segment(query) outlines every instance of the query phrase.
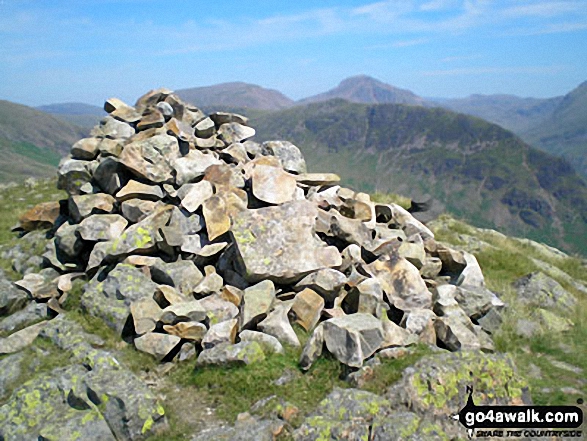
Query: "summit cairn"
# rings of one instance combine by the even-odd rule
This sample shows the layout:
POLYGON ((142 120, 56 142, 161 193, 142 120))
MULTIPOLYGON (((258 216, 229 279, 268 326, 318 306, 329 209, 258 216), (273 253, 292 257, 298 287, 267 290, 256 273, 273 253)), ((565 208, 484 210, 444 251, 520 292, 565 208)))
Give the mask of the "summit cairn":
POLYGON ((401 206, 373 202, 368 195, 340 186, 337 174, 308 172, 300 149, 286 141, 253 142, 254 130, 245 116, 217 111, 209 116, 164 88, 143 95, 133 107, 113 97, 103 108, 109 113, 91 133, 91 137, 79 140, 59 166, 58 186, 70 195, 53 227, 54 237, 44 256, 48 270, 41 274, 29 274, 17 284, 33 301, 50 303, 57 312, 75 278, 86 277, 80 308, 100 319, 136 348, 162 361, 197 358, 197 365, 257 362, 286 345, 300 346, 298 325, 310 334, 300 359, 301 368, 309 369, 325 349, 349 367, 359 368, 367 358, 384 349, 422 343, 437 345, 455 352, 462 349, 494 350, 490 335, 499 322, 502 303, 486 286, 475 256, 437 243, 432 232, 401 206))

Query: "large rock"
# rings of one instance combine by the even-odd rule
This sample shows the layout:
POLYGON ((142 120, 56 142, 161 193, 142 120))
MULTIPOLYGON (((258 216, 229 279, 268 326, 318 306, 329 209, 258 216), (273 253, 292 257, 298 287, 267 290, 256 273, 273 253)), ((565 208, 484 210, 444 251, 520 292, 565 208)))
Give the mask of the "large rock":
POLYGON ((176 183, 180 186, 193 181, 204 175, 209 166, 224 164, 213 153, 206 154, 196 150, 191 150, 187 155, 177 158, 173 163, 173 167, 176 172, 176 183))
POLYGON ((108 241, 113 240, 119 237, 128 225, 128 221, 123 217, 117 214, 103 214, 105 215, 96 214, 86 218, 81 222, 77 231, 81 238, 87 241, 108 241))
POLYGON ((234 143, 243 141, 254 136, 255 134, 255 129, 235 122, 221 124, 218 130, 218 134, 220 138, 228 145, 234 143))
POLYGON ((261 201, 271 204, 280 204, 294 200, 297 184, 294 176, 286 172, 282 168, 265 165, 256 165, 253 170, 251 178, 252 182, 252 191, 254 196, 261 201))
POLYGON ((19 217, 19 221, 20 227, 26 231, 31 231, 37 229, 49 228, 53 226, 60 214, 60 203, 56 201, 54 202, 44 202, 36 205, 28 210, 19 217))
POLYGON ((211 348, 203 350, 199 355, 197 361, 197 366, 212 365, 240 365, 245 364, 247 365, 258 362, 263 361, 265 357, 261 344, 256 341, 242 341, 237 344, 220 343, 211 348))
POLYGON ((391 260, 378 260, 372 263, 369 268, 380 282, 390 304, 402 311, 409 311, 413 309, 431 308, 432 304, 432 295, 428 290, 417 268, 405 259, 397 256, 392 256, 391 260))
POLYGON ((527 304, 549 308, 555 308, 560 310, 569 312, 573 310, 577 302, 576 298, 561 286, 558 282, 541 272, 534 272, 523 277, 514 282, 513 287, 515 288, 518 299, 522 302, 527 304))
POLYGON ((295 313, 297 321, 306 331, 310 331, 315 327, 319 320, 325 303, 323 298, 311 289, 307 288, 296 295, 291 309, 295 313))
POLYGON ((266 317, 272 305, 275 298, 275 288, 273 282, 266 280, 244 290, 241 323, 241 328, 253 326, 266 317))
POLYGON ((364 314, 359 313, 331 319, 324 322, 324 337, 327 348, 340 362, 352 367, 361 367, 364 360, 370 356, 380 347, 384 340, 383 330, 381 321, 369 314, 364 314))
POLYGON ((103 319, 106 324, 118 333, 122 334, 130 314, 130 305, 135 301, 145 298, 153 298, 157 286, 137 268, 126 264, 118 264, 103 281, 99 282, 95 279, 86 285, 81 300, 81 306, 93 316, 103 319))
POLYGON ((114 209, 115 199, 110 195, 102 193, 90 194, 86 195, 72 196, 69 201, 69 212, 73 220, 79 223, 83 219, 93 214, 102 213, 111 213, 114 209))
POLYGON ((299 174, 306 173, 306 162, 299 148, 293 144, 287 141, 267 141, 262 144, 262 150, 264 154, 268 154, 279 158, 284 169, 287 171, 299 174))
POLYGON ((195 287, 203 280, 203 275, 193 262, 189 260, 182 260, 170 263, 160 262, 156 263, 151 269, 152 278, 155 282, 172 286, 176 288, 182 295, 187 296, 193 294, 195 287))
POLYGON ((155 183, 171 182, 174 179, 172 173, 174 169, 172 165, 175 160, 179 157, 179 148, 177 139, 170 135, 157 135, 142 141, 136 141, 125 146, 120 156, 119 161, 139 177, 155 183))
POLYGON ((244 277, 251 282, 267 279, 282 283, 298 280, 310 272, 323 268, 339 266, 342 262, 339 251, 334 247, 325 245, 313 232, 318 212, 316 207, 308 201, 294 201, 279 206, 243 211, 235 216, 231 230, 244 277))
POLYGON ((5 276, 4 271, 0 269, 0 317, 12 314, 15 312, 24 308, 27 303, 28 297, 26 293, 21 290, 16 288, 5 276))
POLYGON ((135 347, 140 351, 153 355, 158 360, 162 360, 171 353, 174 348, 180 343, 181 338, 175 335, 148 332, 134 340, 135 347))
POLYGON ((265 319, 258 324, 258 329, 267 334, 271 335, 279 340, 281 343, 296 347, 300 346, 299 340, 288 319, 288 313, 290 309, 290 306, 286 304, 278 304, 275 308, 265 319))

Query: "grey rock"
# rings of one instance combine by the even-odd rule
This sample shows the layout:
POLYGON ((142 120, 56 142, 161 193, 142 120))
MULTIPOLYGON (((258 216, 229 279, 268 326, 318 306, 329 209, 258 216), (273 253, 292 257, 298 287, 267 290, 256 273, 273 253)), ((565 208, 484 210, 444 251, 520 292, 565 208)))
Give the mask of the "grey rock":
POLYGON ((160 317, 160 321, 165 324, 173 325, 182 321, 196 321, 200 322, 205 320, 207 316, 207 312, 198 300, 192 300, 186 302, 173 304, 165 308, 162 312, 160 317))
POLYGON ((157 286, 137 268, 126 264, 118 264, 101 283, 94 279, 84 287, 84 293, 81 298, 81 305, 91 315, 103 319, 105 323, 119 334, 122 334, 130 314, 130 305, 135 301, 145 298, 153 298, 157 286))
POLYGON ((44 303, 30 302, 26 307, 7 316, 0 321, 0 331, 9 333, 21 329, 48 318, 48 313, 47 304, 44 303))
POLYGON ((258 329, 265 333, 273 336, 278 339, 281 343, 296 347, 300 346, 299 340, 288 319, 289 306, 285 304, 280 304, 262 321, 257 325, 258 329))
POLYGON ((151 268, 152 279, 157 283, 169 285, 175 287, 182 295, 186 296, 192 294, 196 286, 200 283, 203 278, 202 274, 193 262, 188 260, 180 260, 180 261, 169 263, 159 262, 151 268))
POLYGON ((97 194, 79 195, 70 197, 68 205, 71 218, 77 223, 81 222, 81 220, 93 214, 104 213, 111 213, 114 209, 115 199, 110 195, 102 193, 97 194))
POLYGON ((126 201, 122 202, 121 207, 121 213, 129 222, 133 223, 137 223, 141 221, 154 212, 160 203, 152 201, 137 199, 131 199, 126 201))
POLYGON ((298 147, 287 141, 267 141, 262 144, 261 148, 264 155, 271 155, 279 158, 284 169, 287 171, 299 174, 306 173, 307 170, 304 158, 298 147))
POLYGON ((128 224, 128 221, 123 217, 117 214, 106 214, 102 215, 99 214, 95 215, 91 215, 83 220, 79 225, 77 231, 80 237, 87 241, 108 241, 113 240, 121 236, 128 224))
POLYGON ((283 426, 282 422, 267 420, 260 420, 250 416, 245 419, 239 418, 234 426, 225 426, 206 429, 193 437, 190 441, 208 441, 212 440, 217 441, 275 441, 274 432, 277 432, 276 428, 283 426))
POLYGON ((160 186, 156 185, 150 185, 131 180, 116 193, 116 199, 121 202, 131 199, 140 199, 157 201, 163 198, 163 192, 160 186))
POLYGON ((199 355, 196 364, 197 366, 212 365, 223 365, 244 364, 248 365, 265 360, 265 356, 261 344, 256 341, 242 341, 234 345, 225 343, 218 344, 211 348, 203 350, 199 355))
POLYGON ((311 336, 306 343, 302 351, 299 362, 300 366, 303 370, 308 370, 311 366, 321 355, 323 350, 324 344, 324 328, 323 324, 319 324, 314 330, 311 336))
POLYGON ((94 172, 93 176, 93 180, 102 190, 104 192, 112 195, 119 191, 124 182, 124 167, 114 158, 109 157, 102 160, 94 172))
POLYGON ((71 152, 72 157, 76 159, 85 160, 91 160, 95 159, 99 152, 98 147, 102 139, 96 138, 83 138, 75 143, 72 147, 71 152))
POLYGON ((573 310, 578 300, 560 285, 557 281, 540 272, 534 272, 523 277, 514 282, 513 286, 516 291, 517 297, 522 303, 549 308, 556 308, 562 311, 569 312, 573 310))
POLYGON ((7 354, 11 354, 22 350, 33 343, 46 323, 42 322, 30 326, 16 332, 5 338, 0 338, 0 355, 7 354))
POLYGON ((326 299, 331 299, 337 296, 340 289, 348 280, 346 276, 341 272, 335 269, 329 268, 323 268, 308 275, 298 282, 295 287, 296 290, 301 290, 307 288, 314 290, 326 299))
POLYGON ((57 188, 65 190, 69 194, 80 194, 80 188, 85 184, 91 182, 91 175, 88 169, 89 161, 85 161, 73 159, 67 159, 60 163, 58 171, 58 179, 57 188))
POLYGON ((99 126, 97 126, 91 131, 91 135, 97 137, 102 137, 114 139, 122 139, 129 138, 135 134, 134 129, 128 124, 124 122, 117 120, 111 116, 105 116, 100 122, 99 126))
POLYGON ((78 229, 78 225, 72 225, 68 223, 65 223, 59 227, 55 233, 55 247, 70 257, 76 257, 80 253, 83 248, 83 242, 77 233, 78 229))
POLYGON ((210 166, 224 164, 214 154, 210 153, 206 154, 197 150, 192 150, 186 155, 178 158, 173 161, 173 167, 176 172, 176 181, 177 185, 181 186, 191 182, 202 176, 210 166))
POLYGON ((268 354, 275 353, 280 354, 284 352, 283 346, 281 344, 276 338, 270 335, 260 332, 248 330, 240 332, 239 337, 241 341, 255 341, 259 343, 263 349, 264 353, 268 354))
POLYGON ((318 269, 338 266, 342 263, 340 254, 335 247, 327 247, 313 232, 318 209, 309 201, 296 201, 273 207, 242 211, 235 216, 231 230, 236 246, 238 257, 243 267, 242 275, 250 282, 269 279, 282 283, 298 280, 309 273, 318 269), (262 260, 257 256, 263 256, 262 260))
POLYGON ((202 341, 202 347, 208 349, 220 344, 234 344, 238 328, 238 319, 232 319, 211 325, 208 331, 202 341))
POLYGON ((253 326, 266 317, 272 305, 275 298, 275 288, 273 282, 266 280, 255 285, 245 289, 243 297, 242 317, 241 328, 253 326))
POLYGON ((181 340, 180 337, 173 335, 148 332, 143 335, 135 339, 134 342, 135 346, 139 351, 147 353, 154 356, 157 360, 161 361, 178 345, 181 340))
POLYGON ((195 129, 196 136, 200 138, 208 138, 212 136, 215 132, 215 125, 212 119, 208 117, 202 120, 196 124, 195 129))
POLYGON ((179 156, 179 148, 177 139, 168 135, 161 134, 141 141, 136 141, 125 146, 119 158, 120 162, 138 176, 155 183, 171 182, 173 179, 173 163, 179 156))
POLYGON ((0 317, 3 316, 10 315, 24 308, 28 300, 27 294, 21 290, 16 288, 9 280, 7 280, 3 270, 0 269, 0 317))
POLYGON ((358 313, 341 317, 330 319, 324 322, 324 335, 325 343, 329 351, 342 363, 352 367, 361 367, 364 360, 373 354, 380 347, 384 339, 382 324, 378 319, 369 314, 362 314, 358 313))
POLYGON ((228 145, 233 143, 245 141, 245 140, 254 136, 256 132, 255 133, 255 129, 235 122, 221 124, 218 130, 218 136, 228 145))
POLYGON ((215 112, 210 115, 210 119, 218 126, 227 123, 235 122, 246 126, 249 122, 248 118, 242 115, 234 113, 222 112, 215 112))

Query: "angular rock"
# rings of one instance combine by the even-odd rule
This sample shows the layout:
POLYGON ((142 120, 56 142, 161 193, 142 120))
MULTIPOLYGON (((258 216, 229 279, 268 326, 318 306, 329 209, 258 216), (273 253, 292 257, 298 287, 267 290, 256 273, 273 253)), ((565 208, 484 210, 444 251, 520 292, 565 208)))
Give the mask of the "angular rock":
POLYGON ((464 285, 481 287, 485 287, 484 277, 480 267, 475 256, 467 252, 463 252, 463 256, 466 263, 466 266, 461 273, 457 281, 457 285, 464 285))
POLYGON ((302 173, 304 174, 297 175, 296 179, 299 183, 312 186, 319 186, 334 185, 340 183, 340 178, 337 174, 331 173, 302 173))
POLYGON ((319 320, 324 306, 324 299, 312 289, 306 288, 295 296, 291 309, 295 314, 297 318, 297 322, 307 331, 311 330, 315 327, 319 320))
POLYGON ((121 189, 116 194, 116 199, 121 202, 131 199, 139 199, 156 201, 162 199, 164 195, 160 186, 144 184, 133 180, 131 180, 121 189))
POLYGON ((105 213, 111 213, 114 209, 115 199, 110 195, 102 193, 94 194, 72 196, 69 200, 69 211, 70 215, 75 222, 78 223, 83 219, 92 214, 105 213))
POLYGON ((212 185, 207 181, 202 181, 195 184, 189 184, 189 189, 181 199, 181 204, 189 213, 193 213, 209 198, 213 195, 214 191, 212 185))
POLYGON ((234 113, 222 112, 215 112, 210 114, 209 118, 218 126, 227 123, 232 123, 232 122, 247 126, 249 121, 248 118, 242 115, 234 113))
POLYGON ((293 200, 297 186, 295 177, 284 171, 280 168, 262 165, 258 165, 254 167, 252 174, 252 191, 255 197, 260 200, 268 203, 278 205, 293 200))
POLYGON ((373 272, 375 278, 379 280, 390 304, 403 311, 408 311, 419 308, 430 308, 432 305, 432 297, 420 275, 418 269, 405 259, 394 255, 390 261, 378 260, 369 265, 369 269, 373 272))
POLYGON ((203 153, 197 150, 192 150, 186 155, 178 158, 173 161, 173 167, 176 172, 176 181, 177 185, 181 186, 193 181, 202 176, 210 166, 224 164, 215 155, 203 153))
POLYGON ((257 325, 258 329, 267 334, 271 335, 279 340, 281 343, 296 347, 300 346, 299 340, 288 319, 288 313, 291 307, 286 304, 280 304, 262 321, 257 325))
POLYGON ((91 160, 95 159, 99 152, 98 147, 102 139, 97 138, 83 138, 74 144, 71 149, 71 154, 74 159, 87 160, 91 160))
POLYGON ((131 303, 130 306, 130 312, 133 318, 135 334, 142 335, 154 331, 158 321, 162 313, 162 311, 157 302, 150 297, 145 297, 131 303))
POLYGON ((173 179, 172 173, 174 169, 172 165, 175 160, 179 157, 179 148, 177 139, 168 135, 161 134, 154 136, 143 141, 136 141, 125 146, 119 158, 120 162, 138 176, 152 182, 156 183, 171 182, 173 179))
POLYGON ((60 206, 59 202, 45 202, 36 205, 27 211, 19 217, 19 224, 22 229, 26 231, 32 231, 36 229, 40 229, 51 228, 55 223, 60 215, 60 206))
POLYGON ((94 127, 90 134, 95 137, 101 137, 115 139, 124 139, 132 137, 135 133, 135 130, 128 124, 124 122, 117 120, 111 116, 105 116, 100 122, 99 126, 94 127))
POLYGON ((202 341, 202 348, 208 349, 221 344, 234 344, 236 338, 238 327, 238 319, 232 319, 215 324, 211 326, 202 341))
POLYGON ((300 366, 303 370, 308 370, 314 362, 318 360, 322 353, 324 345, 324 328, 323 324, 319 324, 314 330, 311 336, 306 343, 302 351, 299 362, 300 366))
POLYGON ((417 342, 418 338, 414 334, 410 334, 408 331, 394 323, 385 316, 382 320, 383 340, 381 344, 381 348, 395 347, 402 346, 407 346, 417 342))
POLYGON ((215 125, 212 119, 208 117, 202 120, 196 124, 195 129, 196 136, 203 138, 208 138, 212 136, 215 132, 215 125))
POLYGON ((87 241, 108 241, 113 240, 119 237, 128 225, 128 221, 122 216, 115 214, 105 214, 103 215, 98 214, 94 215, 91 215, 83 220, 79 225, 77 231, 81 238, 87 241))
POLYGON ((60 163, 58 171, 58 179, 57 188, 65 190, 68 194, 73 195, 80 194, 80 188, 85 184, 91 182, 91 175, 88 169, 88 161, 85 161, 73 159, 67 159, 60 163))
POLYGON ((103 319, 105 323, 119 334, 122 334, 130 314, 130 305, 134 302, 146 298, 153 298, 157 286, 137 268, 126 264, 118 264, 103 281, 99 282, 95 279, 89 282, 84 288, 84 293, 81 298, 81 306, 91 315, 103 319))
POLYGON ((164 325, 163 327, 164 331, 171 335, 179 337, 182 339, 198 342, 201 342, 208 330, 204 324, 197 322, 180 322, 174 325, 164 325))
POLYGON ((52 297, 59 297, 59 294, 56 288, 56 283, 54 283, 53 277, 48 277, 40 273, 28 274, 21 280, 14 283, 19 288, 23 289, 32 299, 46 300, 52 297))
POLYGON ((324 268, 310 274, 305 277, 296 284, 295 289, 302 289, 309 288, 315 291, 326 299, 331 299, 337 295, 340 289, 347 281, 347 277, 338 270, 330 268, 324 268))
POLYGON ((4 338, 0 338, 0 355, 16 353, 22 350, 33 343, 45 325, 45 322, 34 324, 21 330, 13 333, 8 337, 4 338))
POLYGON ((318 269, 339 266, 342 262, 340 254, 336 248, 326 246, 313 232, 317 211, 316 207, 308 201, 295 201, 278 206, 240 212, 235 216, 231 230, 236 246, 237 253, 243 268, 242 275, 250 282, 267 279, 282 283, 298 280, 307 274, 318 269))
POLYGON ((44 303, 30 302, 27 306, 20 310, 12 313, 0 321, 0 332, 11 333, 15 331, 32 325, 40 321, 48 319, 48 311, 47 304, 44 303))
POLYGON ((376 350, 380 348, 384 340, 383 330, 381 321, 369 314, 360 314, 359 313, 337 318, 330 319, 324 322, 324 338, 326 346, 331 353, 342 363, 352 367, 361 367, 364 360, 373 354, 376 350))
POLYGON ((244 290, 241 320, 241 329, 253 326, 266 317, 272 305, 275 298, 275 288, 273 283, 269 280, 266 280, 244 290))
POLYGON ((207 315, 209 319, 209 324, 212 325, 224 321, 230 320, 237 317, 239 313, 239 308, 230 302, 223 300, 219 295, 215 294, 214 295, 210 295, 200 300, 202 307, 207 311, 207 315))
POLYGON ((0 317, 10 315, 22 309, 27 305, 29 298, 26 293, 21 290, 16 288, 12 283, 5 278, 4 273, 0 268, 0 317))
POLYGON ((138 223, 144 219, 156 210, 159 205, 159 202, 137 199, 132 199, 122 202, 121 207, 121 213, 129 222, 134 223, 138 223))
POLYGON ((162 360, 173 351, 174 348, 178 345, 181 340, 181 338, 175 335, 163 334, 149 332, 135 339, 134 342, 135 346, 139 351, 147 353, 154 356, 158 360, 162 360))
POLYGON ((203 350, 199 355, 196 364, 197 366, 216 365, 247 365, 263 361, 265 357, 262 347, 257 341, 242 341, 234 345, 225 343, 218 344, 211 348, 203 350))
POLYGON ((201 282, 203 275, 192 261, 186 260, 180 260, 180 261, 169 263, 160 262, 154 265, 151 269, 152 279, 157 283, 169 285, 175 287, 182 295, 187 296, 191 295, 197 285, 201 282))
POLYGON ((236 122, 221 124, 218 130, 218 137, 228 145, 238 142, 242 142, 249 138, 253 137, 256 134, 255 129, 243 125, 236 122))
POLYGON ((225 199, 218 195, 214 195, 206 199, 203 204, 203 214, 206 224, 206 229, 210 240, 213 240, 229 231, 231 227, 231 219, 227 212, 227 205, 225 199))
POLYGON ((240 332, 239 337, 241 341, 254 341, 258 342, 261 346, 265 354, 269 354, 276 353, 280 354, 284 352, 283 346, 281 344, 276 338, 265 333, 248 330, 240 332))
POLYGON ((198 300, 193 300, 181 303, 172 304, 163 310, 160 317, 160 321, 164 324, 173 325, 183 321, 193 321, 200 322, 205 320, 207 316, 207 312, 198 300))
POLYGON ((279 158, 283 167, 286 171, 298 174, 302 174, 306 173, 306 162, 299 148, 287 141, 267 141, 262 144, 262 149, 263 153, 279 158))

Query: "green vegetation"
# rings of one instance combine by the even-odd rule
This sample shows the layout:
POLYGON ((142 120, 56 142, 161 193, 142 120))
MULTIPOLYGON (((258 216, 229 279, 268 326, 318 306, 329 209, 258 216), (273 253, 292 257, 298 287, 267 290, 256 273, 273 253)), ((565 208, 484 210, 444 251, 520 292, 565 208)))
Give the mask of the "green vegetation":
POLYGON ((288 139, 301 148, 312 171, 336 172, 342 177, 344 185, 370 193, 396 193, 412 196, 430 195, 443 203, 446 210, 479 227, 497 228, 506 233, 545 242, 571 252, 587 253, 587 187, 566 162, 531 148, 510 132, 480 119, 442 109, 390 104, 374 105, 355 104, 338 99, 274 112, 251 114, 251 123, 257 130, 257 140, 288 139))
POLYGON ((508 306, 504 318, 504 323, 494 338, 498 351, 511 353, 520 371, 530 381, 532 396, 536 404, 574 404, 576 399, 587 394, 587 386, 584 382, 584 373, 587 369, 587 354, 583 348, 587 337, 587 296, 575 288, 568 278, 561 276, 557 269, 566 272, 572 279, 587 284, 587 262, 577 257, 564 257, 543 247, 537 247, 528 241, 507 237, 490 230, 480 230, 452 218, 446 216, 432 224, 436 239, 474 252, 482 268, 488 287, 498 293, 508 306), (541 334, 528 338, 519 336, 515 331, 515 326, 518 319, 531 317, 532 309, 519 303, 511 286, 512 282, 529 273, 540 269, 535 261, 548 265, 555 269, 546 272, 579 300, 574 312, 565 317, 575 322, 572 331, 560 334, 553 333, 541 334), (582 372, 574 372, 563 367, 560 362, 580 368, 582 372), (559 392, 562 387, 569 388, 567 393, 559 392))
POLYGON ((16 142, 0 138, 0 182, 21 181, 29 177, 48 177, 56 175, 56 168, 59 162, 60 155, 50 150, 40 148, 27 142, 16 142))

